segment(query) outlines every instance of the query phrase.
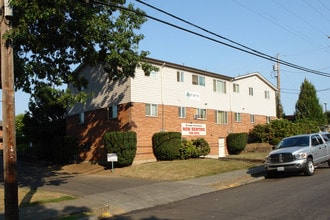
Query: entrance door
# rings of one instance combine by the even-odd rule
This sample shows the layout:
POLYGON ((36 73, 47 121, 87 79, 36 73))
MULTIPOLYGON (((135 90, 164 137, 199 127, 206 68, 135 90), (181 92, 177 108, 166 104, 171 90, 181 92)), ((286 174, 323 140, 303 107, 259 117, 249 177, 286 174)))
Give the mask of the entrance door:
POLYGON ((225 139, 223 138, 219 138, 218 141, 219 153, 219 157, 225 157, 225 139))

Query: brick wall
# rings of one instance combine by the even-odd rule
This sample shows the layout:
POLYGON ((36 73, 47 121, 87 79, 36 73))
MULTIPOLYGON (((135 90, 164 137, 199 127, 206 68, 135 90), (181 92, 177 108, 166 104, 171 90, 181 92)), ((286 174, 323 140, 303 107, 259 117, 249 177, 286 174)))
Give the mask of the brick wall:
POLYGON ((85 161, 100 162, 106 160, 106 153, 103 147, 102 138, 107 131, 135 131, 137 134, 137 150, 135 162, 142 161, 155 160, 152 150, 152 137, 154 133, 159 132, 164 128, 165 131, 176 131, 181 132, 181 123, 206 124, 206 135, 198 136, 183 136, 184 138, 189 139, 204 138, 209 144, 211 148, 210 156, 216 156, 219 154, 218 145, 218 138, 226 138, 229 133, 249 132, 255 124, 262 123, 266 123, 266 116, 255 116, 255 123, 250 123, 250 114, 241 114, 241 122, 234 122, 234 113, 228 113, 228 124, 215 124, 215 113, 212 109, 207 110, 207 120, 194 119, 195 109, 191 108, 186 108, 186 118, 178 118, 178 106, 164 106, 164 115, 162 105, 158 105, 158 117, 145 116, 145 103, 130 103, 118 106, 118 119, 108 119, 108 110, 105 108, 90 112, 85 113, 85 124, 78 124, 78 115, 69 116, 67 119, 67 134, 76 137, 79 141, 79 145, 80 159, 85 161), (84 144, 90 148, 84 149, 84 144))

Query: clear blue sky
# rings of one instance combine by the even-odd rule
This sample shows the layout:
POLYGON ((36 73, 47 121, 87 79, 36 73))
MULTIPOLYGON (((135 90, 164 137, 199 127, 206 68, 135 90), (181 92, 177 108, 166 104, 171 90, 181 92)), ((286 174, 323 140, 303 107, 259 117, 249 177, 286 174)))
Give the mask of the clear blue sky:
MULTIPOLYGON (((330 32, 330 0, 249 0, 209 0, 205 1, 187 0, 168 0, 164 1, 146 0, 145 2, 231 40, 274 57, 278 54, 282 60, 307 68, 328 73, 330 74, 330 32)), ((151 53, 150 57, 230 76, 236 76, 253 72, 258 72, 276 86, 276 80, 273 68, 274 62, 263 59, 183 31, 149 19, 139 32, 146 36, 140 45, 140 50, 147 50, 151 53)), ((295 104, 300 90, 300 86, 305 78, 315 86, 320 103, 324 107, 324 103, 328 104, 328 110, 330 110, 330 77, 321 76, 281 65, 281 100, 285 114, 289 115, 294 113, 295 104)), ((176 25, 211 37, 218 40, 231 44, 224 40, 213 36, 154 10, 135 1, 131 0, 135 5, 143 10, 149 15, 176 25)), ((29 96, 21 93, 16 92, 16 114, 23 113, 28 109, 27 105, 29 96)))

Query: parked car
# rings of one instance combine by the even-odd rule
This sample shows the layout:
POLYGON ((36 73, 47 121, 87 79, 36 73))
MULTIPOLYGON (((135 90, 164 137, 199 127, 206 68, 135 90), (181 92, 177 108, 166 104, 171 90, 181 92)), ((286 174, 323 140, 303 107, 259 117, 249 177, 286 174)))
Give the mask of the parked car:
POLYGON ((304 174, 310 176, 315 173, 315 169, 318 165, 322 163, 326 163, 330 166, 330 133, 314 133, 312 134, 305 134, 293 136, 285 138, 276 146, 274 150, 270 152, 268 156, 266 157, 264 166, 269 177, 275 176, 279 173, 295 171, 304 172, 304 174))

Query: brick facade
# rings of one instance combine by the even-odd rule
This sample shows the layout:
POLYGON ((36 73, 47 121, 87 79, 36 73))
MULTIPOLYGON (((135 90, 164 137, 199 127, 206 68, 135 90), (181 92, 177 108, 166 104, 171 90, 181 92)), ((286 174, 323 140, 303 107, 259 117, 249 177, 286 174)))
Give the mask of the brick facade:
POLYGON ((164 106, 164 115, 162 105, 158 106, 158 116, 153 117, 145 115, 145 103, 131 103, 118 106, 118 118, 114 119, 109 119, 108 114, 108 109, 104 108, 93 111, 85 112, 85 123, 79 124, 79 115, 72 115, 67 118, 67 134, 76 138, 79 142, 79 155, 81 160, 97 163, 106 161, 106 153, 104 148, 102 139, 105 133, 111 131, 133 131, 137 133, 137 150, 135 162, 144 161, 155 160, 152 149, 152 138, 153 134, 162 130, 169 131, 174 131, 181 132, 181 123, 206 124, 206 135, 198 136, 183 136, 183 138, 189 139, 204 138, 209 144, 211 148, 210 156, 216 157, 219 153, 218 138, 226 138, 229 133, 248 132, 255 124, 267 122, 265 116, 255 116, 255 123, 250 123, 250 114, 241 114, 241 122, 234 122, 234 114, 229 112, 228 119, 233 123, 223 124, 215 124, 215 120, 214 110, 210 109, 207 110, 207 120, 198 119, 194 119, 195 108, 186 108, 186 118, 178 118, 178 106, 164 106))

